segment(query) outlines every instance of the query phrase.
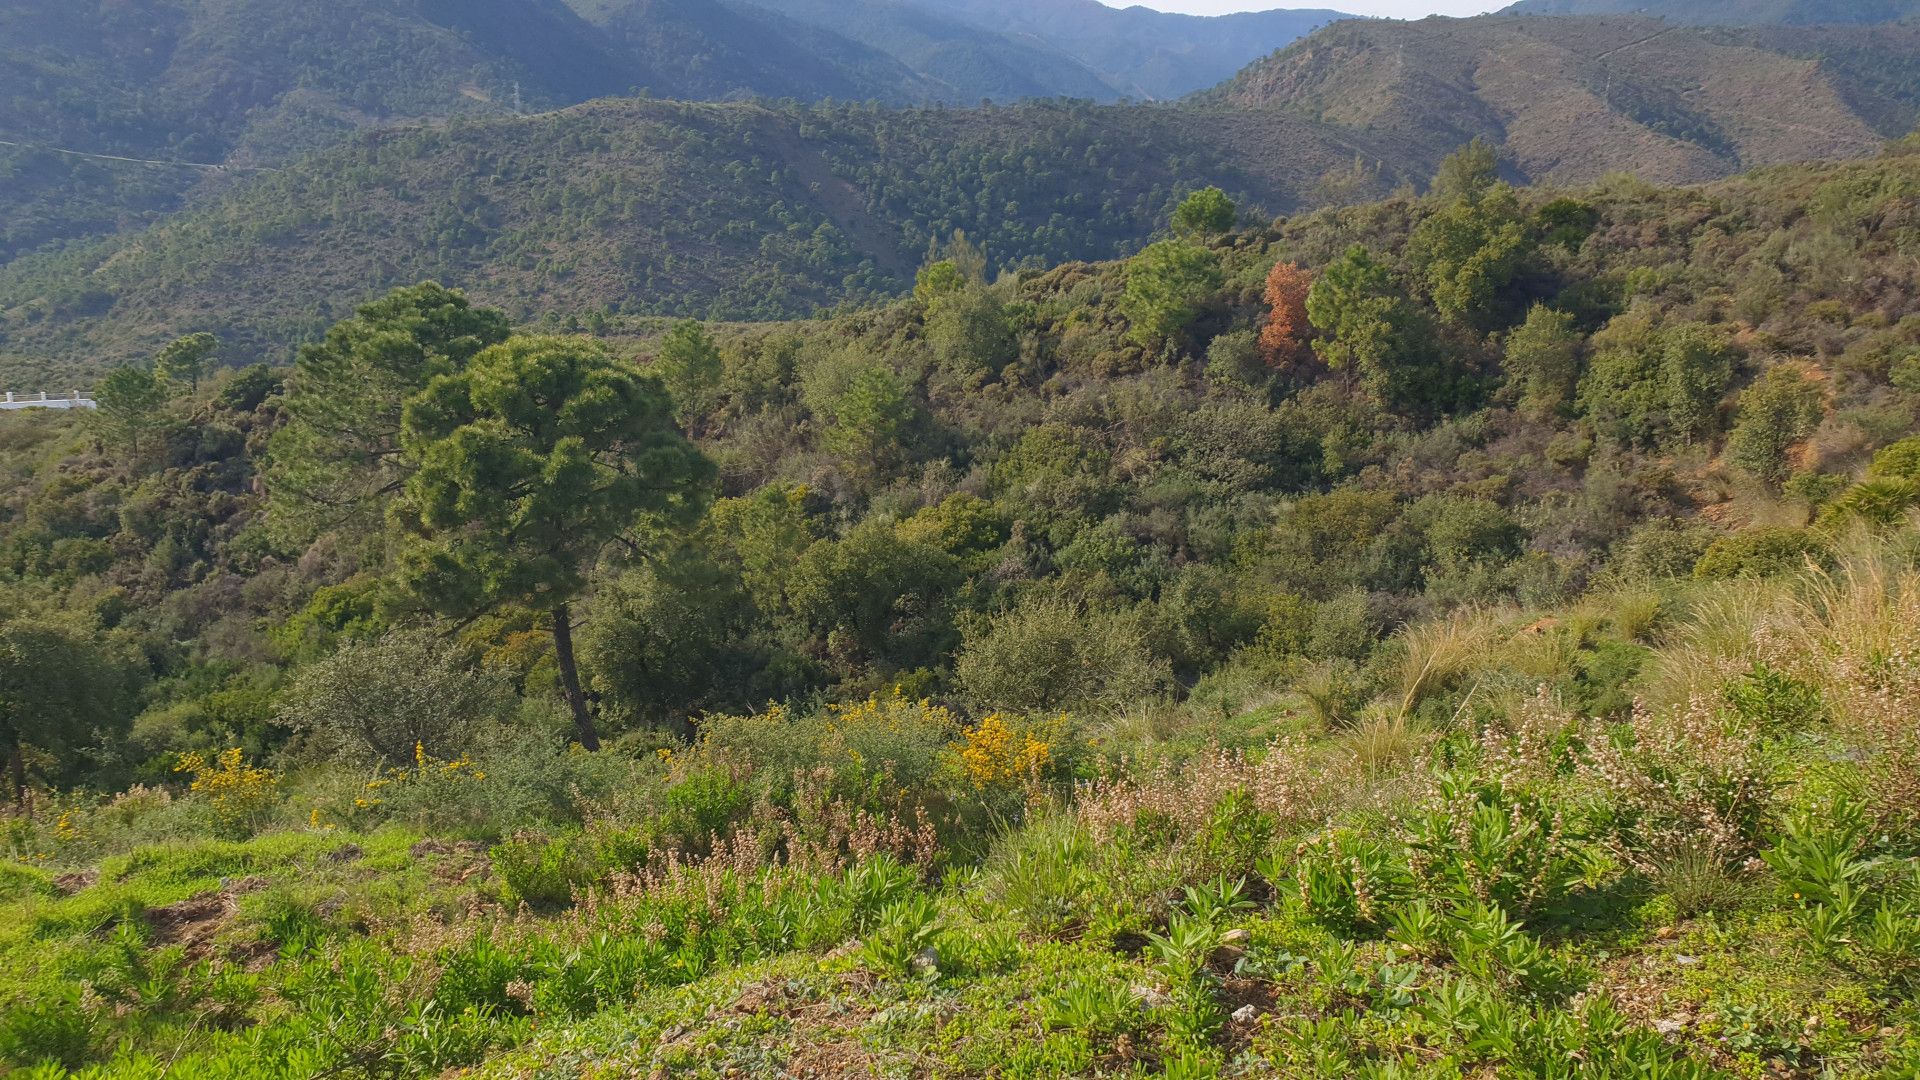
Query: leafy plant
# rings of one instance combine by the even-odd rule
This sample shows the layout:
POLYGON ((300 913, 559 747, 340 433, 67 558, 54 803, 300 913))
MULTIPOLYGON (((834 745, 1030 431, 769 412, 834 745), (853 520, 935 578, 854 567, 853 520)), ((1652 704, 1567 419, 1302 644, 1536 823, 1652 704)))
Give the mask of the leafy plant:
POLYGON ((860 957, 870 968, 893 974, 905 974, 933 947, 942 927, 938 906, 932 898, 919 892, 891 903, 881 910, 862 940, 860 957))

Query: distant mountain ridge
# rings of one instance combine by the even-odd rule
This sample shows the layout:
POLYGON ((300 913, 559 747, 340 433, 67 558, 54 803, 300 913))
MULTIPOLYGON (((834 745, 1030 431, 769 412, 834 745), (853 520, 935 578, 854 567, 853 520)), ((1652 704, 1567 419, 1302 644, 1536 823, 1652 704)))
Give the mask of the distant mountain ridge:
POLYGON ((363 128, 558 108, 597 98, 638 95, 685 100, 771 99, 873 101, 895 106, 1066 97, 1096 100, 1176 96, 1290 40, 1334 13, 1271 13, 1216 21, 1109 9, 1090 0, 1034 0, 1030 19, 1013 19, 992 0, 328 0, 13 0, 0 6, 0 141, 0 199, 0 263, 42 246, 136 228, 178 208, 191 194, 207 199, 230 187, 230 177, 192 166, 131 166, 111 156, 215 166, 278 166, 363 128))
POLYGON ((1655 183, 1699 182, 1778 162, 1865 156, 1920 122, 1920 27, 1726 28, 1687 27, 1642 17, 1505 16, 1411 22, 1349 21, 1327 28, 1250 67, 1202 100, 1245 108, 1276 108, 1352 131, 1392 137, 1436 151, 1480 137, 1499 146, 1516 180, 1579 184, 1621 170, 1655 183))
POLYGON ((1285 8, 1205 17, 1163 12, 1140 6, 1117 8, 1092 0, 913 0, 986 26, 1002 28, 1011 35, 1041 41, 1096 71, 1126 97, 1168 101, 1217 84, 1269 52, 1330 23, 1354 17, 1335 10, 1285 8))
POLYGON ((1687 25, 1750 26, 1773 25, 1857 25, 1889 23, 1920 17, 1920 0, 1519 0, 1499 14, 1558 15, 1608 15, 1639 14, 1687 25))

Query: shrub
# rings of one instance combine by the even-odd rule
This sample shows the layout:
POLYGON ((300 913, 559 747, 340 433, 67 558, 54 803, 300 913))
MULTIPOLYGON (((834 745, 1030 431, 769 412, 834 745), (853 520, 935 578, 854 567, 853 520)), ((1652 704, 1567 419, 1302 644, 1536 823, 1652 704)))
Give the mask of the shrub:
POLYGON ((1810 565, 1825 565, 1832 561, 1832 544, 1819 534, 1803 529, 1768 527, 1749 530, 1719 539, 1709 546, 1694 568, 1694 577, 1705 580, 1775 576, 1804 570, 1810 565))
POLYGON ((1140 621, 1131 614, 1092 609, 1066 600, 1048 598, 1029 602, 967 634, 955 664, 956 679, 967 696, 982 707, 1032 713, 1097 712, 1117 710, 1158 693, 1171 679, 1167 664, 1149 651, 1140 621))
POLYGON ((501 717, 514 698, 502 679, 467 665, 454 649, 430 631, 394 631, 376 640, 345 643, 334 655, 298 671, 282 702, 282 720, 326 752, 352 758, 400 763, 412 761, 420 750, 435 758, 452 759, 464 752, 475 729, 488 719, 501 717))
POLYGON ((1000 713, 991 713, 964 731, 957 752, 962 769, 975 787, 983 789, 1038 780, 1053 769, 1055 743, 1064 735, 1071 718, 1063 714, 1051 723, 1035 725, 1015 719, 1012 723, 1000 713))
POLYGON ((1820 387, 1792 365, 1775 365, 1741 395, 1738 420, 1728 440, 1727 455, 1734 464, 1777 488, 1789 473, 1788 449, 1811 435, 1824 415, 1825 403, 1820 387))
POLYGON ((1049 1028, 1080 1030, 1097 1037, 1111 1037, 1137 1031, 1141 1023, 1140 1000, 1130 989, 1105 979, 1084 978, 1076 981, 1047 1000, 1043 1009, 1043 1020, 1049 1028))
POLYGON ((231 833, 249 833, 257 828, 278 804, 278 778, 273 771, 246 764, 242 750, 233 747, 210 761, 197 752, 182 754, 175 766, 174 772, 191 774, 190 790, 206 799, 221 827, 231 833))
POLYGON ((0 1060, 24 1068, 46 1063, 77 1070, 92 1057, 93 1022, 91 1013, 83 1004, 76 989, 36 997, 32 1000, 9 1003, 0 1013, 0 1060))

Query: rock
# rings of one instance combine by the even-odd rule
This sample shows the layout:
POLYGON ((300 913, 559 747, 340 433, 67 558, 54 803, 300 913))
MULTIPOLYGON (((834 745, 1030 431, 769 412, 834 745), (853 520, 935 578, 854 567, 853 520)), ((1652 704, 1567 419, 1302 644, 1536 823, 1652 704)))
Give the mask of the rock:
POLYGON ((343 863, 357 861, 363 857, 364 852, 358 845, 349 843, 329 853, 324 856, 325 861, 333 863, 343 863))
POLYGON ((1137 985, 1130 988, 1130 993, 1146 1008, 1159 1008, 1170 1004, 1171 998, 1165 993, 1155 988, 1137 985))
POLYGON ((1231 1015, 1232 1020, 1239 1024, 1250 1024, 1259 1013, 1254 1004, 1247 1004, 1234 1011, 1231 1015))
POLYGON ((928 946, 915 955, 910 962, 910 968, 917 975, 928 975, 937 974, 939 965, 939 954, 937 948, 933 946, 928 946))
POLYGON ((1688 955, 1675 955, 1674 962, 1680 966, 1691 966, 1699 964, 1701 960, 1697 957, 1688 955))
POLYGON ((1685 1023, 1677 1019, 1661 1019, 1655 1021, 1653 1025, 1655 1031, 1664 1036, 1670 1036, 1685 1030, 1685 1023))
POLYGON ((1221 945, 1226 946, 1242 945, 1251 940, 1251 932, 1243 928, 1236 928, 1225 933, 1221 938, 1221 945))

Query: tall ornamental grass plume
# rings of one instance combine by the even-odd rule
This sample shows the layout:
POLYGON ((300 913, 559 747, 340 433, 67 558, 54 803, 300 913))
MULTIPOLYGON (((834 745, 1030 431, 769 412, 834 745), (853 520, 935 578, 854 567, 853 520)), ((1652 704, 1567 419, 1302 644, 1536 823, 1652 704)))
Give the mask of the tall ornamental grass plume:
POLYGON ((1862 764, 1871 811, 1885 829, 1900 831, 1920 827, 1920 571, 1879 556, 1849 558, 1836 573, 1818 575, 1800 609, 1798 650, 1803 668, 1824 692, 1842 736, 1866 756, 1862 764))
POLYGON ((1405 655, 1400 663, 1395 719, 1403 721, 1411 717, 1423 699, 1446 690, 1473 671, 1494 649, 1501 635, 1503 620, 1498 612, 1480 608, 1461 608, 1440 619, 1410 626, 1397 637, 1405 655))

